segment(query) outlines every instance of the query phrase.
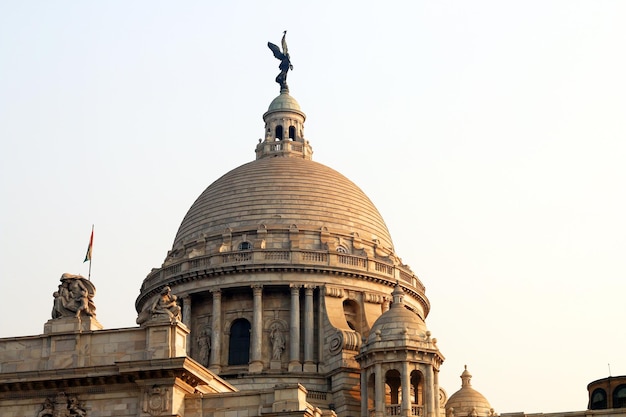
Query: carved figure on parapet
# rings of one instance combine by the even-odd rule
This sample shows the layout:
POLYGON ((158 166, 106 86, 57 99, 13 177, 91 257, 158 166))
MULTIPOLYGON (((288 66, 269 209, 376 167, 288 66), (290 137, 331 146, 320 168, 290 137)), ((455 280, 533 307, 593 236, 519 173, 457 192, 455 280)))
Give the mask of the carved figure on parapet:
POLYGON ((95 286, 87 279, 80 275, 65 273, 60 278, 61 284, 59 284, 58 290, 53 293, 54 301, 52 312, 52 318, 91 316, 95 318, 95 304, 92 302, 95 295, 95 286))
POLYGON ((158 298, 141 312, 136 320, 139 325, 151 319, 159 320, 164 318, 169 319, 170 322, 181 321, 181 309, 177 302, 178 298, 177 296, 172 294, 170 286, 164 286, 158 298))

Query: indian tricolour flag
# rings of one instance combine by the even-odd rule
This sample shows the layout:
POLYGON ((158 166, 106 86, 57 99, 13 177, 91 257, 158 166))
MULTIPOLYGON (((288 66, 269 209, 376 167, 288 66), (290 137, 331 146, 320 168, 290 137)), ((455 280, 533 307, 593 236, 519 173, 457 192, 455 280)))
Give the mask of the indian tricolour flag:
POLYGON ((85 257, 84 262, 91 261, 92 257, 93 243, 94 232, 94 228, 92 224, 92 229, 91 233, 88 248, 85 257))

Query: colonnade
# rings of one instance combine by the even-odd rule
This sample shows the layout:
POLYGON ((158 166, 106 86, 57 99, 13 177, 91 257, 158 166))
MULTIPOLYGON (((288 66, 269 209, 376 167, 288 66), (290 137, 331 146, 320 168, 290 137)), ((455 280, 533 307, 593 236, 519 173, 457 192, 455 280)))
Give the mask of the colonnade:
MULTIPOLYGON (((439 417, 439 390, 438 371, 429 364, 421 364, 416 367, 408 362, 404 361, 394 365, 400 368, 400 386, 401 400, 400 404, 385 404, 385 390, 387 371, 396 368, 388 363, 378 362, 374 364, 373 375, 374 410, 369 409, 369 402, 370 388, 369 377, 372 372, 361 372, 361 403, 362 417, 385 417, 391 415, 405 417, 414 416, 439 417), (417 394, 411 394, 411 367, 421 373, 423 393, 421 399, 417 398, 417 394), (386 406, 399 406, 399 410, 395 409, 390 411, 386 406)), ((391 402, 398 398, 398 392, 393 390, 399 387, 392 387, 391 402)), ((414 386, 414 393, 418 393, 418 387, 414 386)))
MULTIPOLYGON (((290 284, 289 333, 288 342, 288 372, 315 372, 317 368, 314 345, 315 336, 314 313, 314 285, 290 284), (303 317, 301 317, 300 295, 304 288, 304 302, 303 317), (300 335, 303 328, 304 335, 300 335)), ((250 359, 249 372, 258 373, 263 371, 263 286, 259 284, 251 285, 253 310, 252 314, 250 340, 250 359)), ((218 374, 225 365, 222 361, 222 351, 224 344, 222 339, 224 332, 222 314, 222 289, 215 289, 210 291, 212 296, 212 317, 211 321, 212 335, 209 363, 209 369, 218 374)), ((190 327, 191 305, 191 297, 187 296, 183 298, 183 322, 190 327)))

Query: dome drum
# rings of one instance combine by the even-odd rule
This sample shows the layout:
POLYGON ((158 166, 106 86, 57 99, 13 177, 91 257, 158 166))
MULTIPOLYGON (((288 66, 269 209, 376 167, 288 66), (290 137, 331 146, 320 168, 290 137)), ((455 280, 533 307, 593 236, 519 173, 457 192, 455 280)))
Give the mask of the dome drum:
MULTIPOLYGON (((136 306, 139 312, 145 304, 147 299, 158 292, 165 285, 175 288, 188 281, 209 280, 201 288, 206 288, 216 284, 217 277, 228 275, 248 274, 252 271, 264 271, 277 273, 281 271, 301 271, 309 276, 319 274, 323 276, 322 282, 332 280, 331 276, 350 277, 357 282, 362 280, 369 283, 375 282, 382 284, 380 297, 386 297, 389 288, 401 281, 411 297, 417 301, 413 308, 425 317, 429 313, 430 305, 424 294, 424 287, 419 278, 410 271, 402 267, 371 258, 326 251, 298 250, 251 249, 243 251, 235 251, 199 256, 172 263, 163 268, 153 270, 145 279, 141 288, 141 295, 137 300, 136 306)), ((242 280, 233 276, 233 281, 242 280)))

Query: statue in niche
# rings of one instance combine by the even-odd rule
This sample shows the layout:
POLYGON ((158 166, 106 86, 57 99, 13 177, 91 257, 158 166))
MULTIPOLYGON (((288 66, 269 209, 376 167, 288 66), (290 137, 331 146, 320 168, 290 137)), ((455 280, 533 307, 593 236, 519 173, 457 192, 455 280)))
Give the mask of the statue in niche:
POLYGON ((95 286, 88 280, 80 275, 65 273, 61 277, 61 283, 58 287, 58 290, 53 293, 54 301, 52 312, 52 318, 55 319, 65 317, 95 316, 95 306, 92 299, 95 295, 95 286))
POLYGON ((268 42, 268 46, 272 51, 275 57, 281 61, 279 65, 280 72, 275 81, 281 85, 281 91, 284 90, 288 91, 287 76, 288 70, 293 70, 289 55, 285 37, 287 31, 283 31, 283 36, 281 42, 282 50, 276 45, 272 43, 268 42))
POLYGON ((177 301, 178 297, 172 294, 170 286, 165 286, 157 299, 140 313, 136 321, 139 325, 151 319, 157 319, 160 317, 165 317, 172 321, 181 320, 181 309, 177 301))
POLYGON ((279 324, 273 324, 271 332, 270 337, 272 348, 272 360, 280 360, 283 352, 285 348, 285 340, 282 329, 279 324))
POLYGON ((208 367, 209 363, 209 358, 211 347, 211 341, 210 330, 206 329, 203 329, 200 334, 200 335, 197 339, 199 349, 198 360, 203 366, 208 367))

